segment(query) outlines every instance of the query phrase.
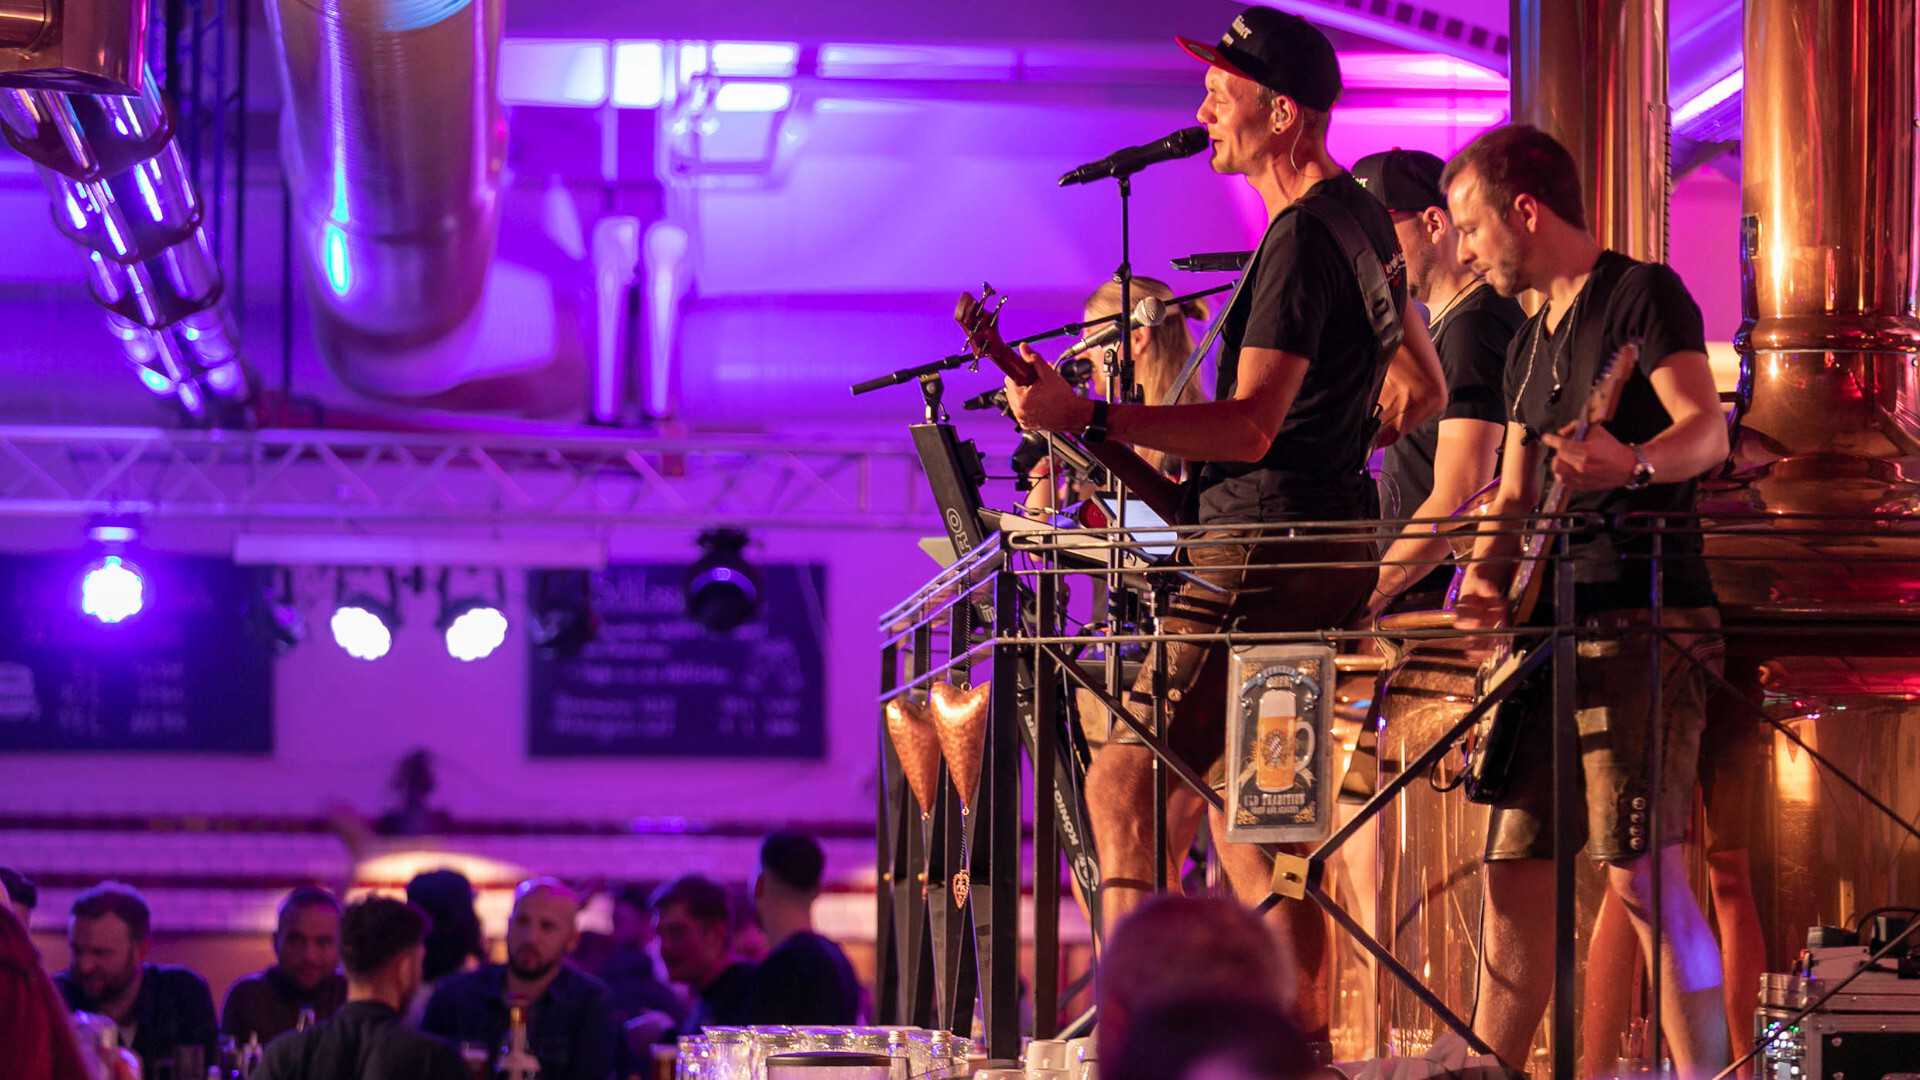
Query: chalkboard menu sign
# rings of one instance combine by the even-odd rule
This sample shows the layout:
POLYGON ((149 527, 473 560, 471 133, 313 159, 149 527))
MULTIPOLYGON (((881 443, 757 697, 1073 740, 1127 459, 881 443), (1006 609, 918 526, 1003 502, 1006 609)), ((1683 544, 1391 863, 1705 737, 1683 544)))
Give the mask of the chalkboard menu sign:
POLYGON ((0 556, 0 751, 130 751, 269 752, 272 748, 272 655, 263 637, 248 633, 245 613, 260 589, 259 571, 223 559, 133 555, 145 582, 143 610, 117 624, 102 624, 78 611, 82 579, 90 556, 0 556))
POLYGON ((820 758, 825 754, 823 690, 824 566, 780 564, 759 567, 764 603, 760 615, 727 634, 715 634, 687 617, 683 592, 684 564, 613 565, 593 575, 591 596, 602 622, 596 639, 569 658, 533 651, 529 676, 529 752, 533 756, 820 758))

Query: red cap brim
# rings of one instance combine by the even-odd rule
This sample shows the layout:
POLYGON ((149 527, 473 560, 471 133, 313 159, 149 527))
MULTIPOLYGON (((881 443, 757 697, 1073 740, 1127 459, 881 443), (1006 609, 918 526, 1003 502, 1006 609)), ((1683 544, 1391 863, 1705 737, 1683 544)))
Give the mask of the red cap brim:
POLYGON ((1254 82, 1258 82, 1226 58, 1219 48, 1196 40, 1177 36, 1175 40, 1187 53, 1211 66, 1219 68, 1234 76, 1254 82))

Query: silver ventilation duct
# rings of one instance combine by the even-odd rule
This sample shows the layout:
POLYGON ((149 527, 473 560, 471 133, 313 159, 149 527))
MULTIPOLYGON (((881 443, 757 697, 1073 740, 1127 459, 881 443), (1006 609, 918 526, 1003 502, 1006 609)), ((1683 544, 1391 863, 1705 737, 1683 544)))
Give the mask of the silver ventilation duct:
POLYGON ((496 91, 502 7, 499 0, 268 0, 266 8, 275 38, 285 93, 280 150, 296 208, 295 241, 308 266, 318 342, 342 381, 365 394, 393 398, 421 397, 448 390, 465 378, 467 356, 478 344, 480 304, 495 244, 506 122, 496 91))
POLYGON ((0 133, 36 165, 53 201, 53 218, 62 232, 89 252, 89 282, 94 298, 108 310, 108 323, 150 391, 175 399, 190 417, 228 422, 249 397, 253 380, 239 353, 239 339, 224 299, 221 272, 202 225, 203 212, 174 137, 174 119, 149 72, 130 96, 29 89, 0 90, 0 133))
POLYGON ((144 0, 0 0, 0 87, 80 93, 136 94, 140 89, 148 4, 144 0))

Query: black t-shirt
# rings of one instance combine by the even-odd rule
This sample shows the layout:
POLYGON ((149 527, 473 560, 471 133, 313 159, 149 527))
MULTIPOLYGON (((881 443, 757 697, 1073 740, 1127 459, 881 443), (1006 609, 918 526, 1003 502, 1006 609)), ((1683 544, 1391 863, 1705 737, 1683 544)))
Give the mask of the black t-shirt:
POLYGON ((1385 452, 1383 468, 1399 495, 1397 517, 1410 517, 1432 492, 1439 423, 1447 419, 1471 419, 1504 426, 1507 417, 1504 385, 1508 346, 1527 317, 1515 300, 1501 296, 1488 284, 1480 283, 1452 305, 1430 331, 1445 377, 1449 400, 1444 412, 1407 432, 1385 452))
MULTIPOLYGON (((1614 437, 1626 444, 1642 443, 1669 427, 1673 420, 1659 400, 1648 376, 1675 352, 1705 352, 1703 317, 1677 274, 1665 265, 1641 263, 1611 251, 1602 253, 1573 309, 1550 336, 1544 332, 1540 314, 1529 319, 1511 343, 1505 384, 1512 420, 1540 433, 1550 433, 1579 418, 1602 361, 1635 337, 1642 341, 1638 362, 1623 391, 1614 419, 1604 425, 1614 437), (1602 304, 1592 299, 1611 280, 1611 296, 1602 304)), ((1649 607, 1653 537, 1642 520, 1625 530, 1607 527, 1574 539, 1577 608, 1583 612, 1649 607)), ((1691 478, 1677 483, 1655 483, 1638 492, 1625 489, 1574 493, 1569 511, 1598 513, 1610 517, 1635 513, 1693 514, 1697 482, 1691 478)), ((1714 597, 1698 534, 1662 536, 1664 606, 1675 607, 1712 606, 1714 597)), ((1542 491, 1549 481, 1543 454, 1542 491)), ((1675 528, 1687 524, 1684 520, 1666 519, 1675 528)))
POLYGON ((754 971, 745 1002, 744 1024, 851 1025, 858 1019, 860 984, 842 950, 832 941, 812 932, 801 932, 790 937, 768 955, 754 971))
POLYGON ((347 1003, 330 1019, 304 1031, 287 1033, 271 1042, 254 1077, 258 1080, 336 1080, 342 1076, 358 1080, 463 1080, 468 1074, 459 1049, 447 1040, 410 1029, 399 1012, 384 1004, 369 1001, 347 1003))
MULTIPOLYGON (((1432 491, 1440 421, 1450 419, 1471 419, 1504 426, 1506 421, 1505 374, 1508 345, 1527 316, 1515 300, 1500 296, 1489 284, 1481 283, 1451 305, 1430 329, 1446 382, 1449 403, 1441 414, 1406 432, 1385 452, 1382 470, 1399 498, 1393 512, 1384 517, 1413 517, 1432 491)), ((1402 591, 1418 594, 1447 587, 1453 571, 1450 566, 1437 566, 1421 581, 1402 591)))
MULTIPOLYGON (((1249 272, 1253 275, 1226 316, 1218 360, 1215 398, 1226 401, 1236 392, 1239 351, 1248 347, 1280 350, 1309 358, 1301 387, 1267 454, 1257 463, 1213 462, 1201 464, 1196 475, 1200 522, 1214 523, 1353 518, 1367 514, 1372 484, 1366 472, 1377 365, 1384 363, 1353 268, 1326 225, 1297 206, 1282 212, 1269 227, 1249 272)), ((1323 197, 1341 204, 1354 216, 1385 268, 1396 311, 1406 309, 1406 267, 1387 211, 1345 172, 1315 184, 1301 200, 1323 197)))
POLYGON ((753 965, 743 961, 736 961, 728 966, 715 980, 700 992, 684 1027, 685 1034, 697 1033, 707 1026, 739 1026, 745 1023, 744 1010, 747 995, 752 983, 753 965))

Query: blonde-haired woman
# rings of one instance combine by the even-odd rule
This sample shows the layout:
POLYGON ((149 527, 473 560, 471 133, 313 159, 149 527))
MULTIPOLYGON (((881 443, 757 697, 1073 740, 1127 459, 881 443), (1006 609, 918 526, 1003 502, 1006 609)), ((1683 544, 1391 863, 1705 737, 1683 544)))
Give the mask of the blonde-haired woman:
MULTIPOLYGON (((1132 279, 1131 294, 1134 304, 1149 296, 1170 304, 1160 325, 1131 330, 1135 383, 1141 392, 1139 400, 1152 404, 1160 404, 1192 353, 1195 342, 1194 324, 1204 325, 1210 314, 1205 299, 1193 299, 1173 306, 1174 293, 1166 283, 1154 278, 1137 276, 1132 279)), ((1031 511, 1052 511, 1061 504, 1060 484, 1048 481, 1055 473, 1053 460, 1044 457, 1028 475, 1035 484, 1024 505, 1031 511)), ((1121 310, 1120 283, 1110 280, 1097 288, 1084 304, 1083 322, 1116 316, 1121 310)), ((1175 479, 1181 479, 1182 463, 1161 451, 1142 449, 1137 452, 1150 464, 1175 479)), ((1103 394, 1111 379, 1106 367, 1106 349, 1092 351, 1095 366, 1091 389, 1097 394, 1103 394)), ((1179 404, 1195 403, 1207 400, 1197 373, 1179 397, 1179 404)), ((1083 497, 1092 492, 1082 484, 1075 491, 1083 497)))
MULTIPOLYGON (((1131 289, 1133 303, 1150 296, 1169 304, 1159 326, 1131 330, 1135 382, 1141 402, 1161 404, 1195 348, 1194 325, 1205 325, 1210 309, 1203 298, 1173 305, 1174 293, 1163 280, 1135 276, 1131 289)), ((1167 802, 1169 879, 1178 882, 1187 853, 1205 818, 1206 807, 1200 796, 1182 784, 1170 785, 1167 802)), ((1044 458, 1028 473, 1034 484, 1025 505, 1034 514, 1052 512, 1066 500, 1090 498, 1097 489, 1083 480, 1074 483, 1072 492, 1063 492, 1050 459, 1044 458)), ((1116 733, 1128 740, 1128 733, 1111 731, 1112 719, 1094 697, 1079 690, 1075 696, 1084 734, 1096 748, 1116 733)), ((1111 280, 1097 288, 1085 303, 1083 322, 1113 316, 1122 311, 1119 282, 1111 280)), ((1137 451, 1147 463, 1176 480, 1183 479, 1183 463, 1169 454, 1142 448, 1137 451)), ((1106 363, 1107 349, 1093 351, 1094 368, 1091 390, 1103 395, 1111 379, 1106 363)), ((1196 372, 1177 400, 1183 404, 1208 400, 1196 372)), ((1144 883, 1119 883, 1135 888, 1144 883)))

